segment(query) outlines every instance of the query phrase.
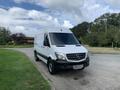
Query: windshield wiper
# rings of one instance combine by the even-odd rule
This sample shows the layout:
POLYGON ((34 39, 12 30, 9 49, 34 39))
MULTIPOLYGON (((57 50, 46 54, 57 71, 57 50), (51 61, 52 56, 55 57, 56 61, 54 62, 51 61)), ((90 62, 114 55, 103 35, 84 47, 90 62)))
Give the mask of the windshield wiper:
POLYGON ((76 44, 76 46, 81 46, 81 44, 76 44))
POLYGON ((56 45, 56 47, 65 47, 65 45, 56 45))

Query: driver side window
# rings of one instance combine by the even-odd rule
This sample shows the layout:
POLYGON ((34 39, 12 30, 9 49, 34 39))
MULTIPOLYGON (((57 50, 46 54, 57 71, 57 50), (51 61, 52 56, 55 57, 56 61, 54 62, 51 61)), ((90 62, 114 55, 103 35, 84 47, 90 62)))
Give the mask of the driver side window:
POLYGON ((50 45, 49 40, 47 35, 45 35, 44 40, 44 46, 46 46, 50 47, 50 45))

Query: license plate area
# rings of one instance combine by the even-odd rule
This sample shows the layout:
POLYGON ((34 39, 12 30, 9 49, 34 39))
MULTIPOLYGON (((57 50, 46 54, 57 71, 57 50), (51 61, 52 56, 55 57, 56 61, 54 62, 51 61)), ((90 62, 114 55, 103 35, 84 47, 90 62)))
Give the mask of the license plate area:
POLYGON ((83 65, 73 65, 73 69, 77 70, 78 69, 82 69, 83 67, 83 65))

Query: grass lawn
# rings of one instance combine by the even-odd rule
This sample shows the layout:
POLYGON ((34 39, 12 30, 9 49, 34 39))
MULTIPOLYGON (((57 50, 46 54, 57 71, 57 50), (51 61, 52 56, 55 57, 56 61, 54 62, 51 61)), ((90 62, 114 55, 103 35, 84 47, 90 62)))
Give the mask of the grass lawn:
POLYGON ((0 90, 50 90, 50 86, 49 84, 41 75, 33 65, 28 59, 25 55, 19 52, 10 50, 2 49, 0 49, 0 90))
POLYGON ((87 49, 92 53, 105 54, 120 54, 120 48, 112 48, 100 47, 90 47, 86 46, 87 49))
POLYGON ((0 45, 0 48, 29 48, 33 47, 33 45, 0 45))

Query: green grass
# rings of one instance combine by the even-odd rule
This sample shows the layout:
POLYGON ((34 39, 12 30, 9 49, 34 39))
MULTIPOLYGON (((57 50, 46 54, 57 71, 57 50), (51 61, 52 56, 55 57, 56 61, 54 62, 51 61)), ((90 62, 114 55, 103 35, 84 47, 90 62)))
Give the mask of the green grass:
POLYGON ((0 45, 0 48, 29 48, 33 47, 33 45, 0 45))
POLYGON ((41 75, 33 65, 24 54, 20 53, 16 51, 8 50, 4 49, 0 49, 0 90, 50 90, 50 86, 49 84, 41 75))
POLYGON ((120 54, 120 48, 112 48, 100 47, 92 47, 86 46, 86 47, 89 51, 89 52, 93 53, 104 54, 120 54))

